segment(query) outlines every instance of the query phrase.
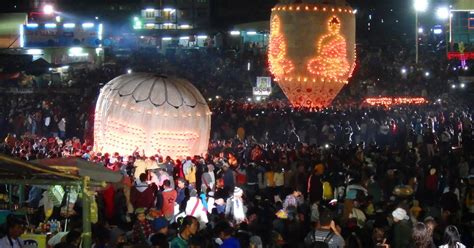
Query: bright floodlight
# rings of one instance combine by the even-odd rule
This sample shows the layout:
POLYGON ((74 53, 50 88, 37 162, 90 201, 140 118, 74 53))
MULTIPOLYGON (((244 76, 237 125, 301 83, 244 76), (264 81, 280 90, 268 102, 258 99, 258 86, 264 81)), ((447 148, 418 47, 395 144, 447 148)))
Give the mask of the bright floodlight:
POLYGON ((461 88, 465 88, 465 84, 463 83, 461 83, 460 86, 461 88))
POLYGON ((421 27, 418 28, 418 33, 422 34, 424 31, 425 30, 421 27))
POLYGON ((455 86, 454 84, 450 86, 454 89, 456 88, 456 85, 455 86))
POLYGON ((420 12, 425 12, 427 10, 428 6, 428 0, 414 0, 414 7, 415 11, 420 12))
POLYGON ((429 72, 425 72, 425 76, 428 77, 430 76, 430 73, 429 72))
POLYGON ((127 74, 131 74, 132 72, 131 68, 130 70, 129 68, 127 71, 127 74))
POLYGON ((401 71, 402 74, 406 74, 407 72, 408 71, 404 68, 402 68, 401 71))
POLYGON ((443 20, 447 20, 449 17, 450 13, 448 8, 446 7, 439 7, 436 11, 436 15, 438 19, 443 20))
POLYGON ((48 4, 43 7, 43 12, 48 15, 53 14, 54 12, 54 7, 52 5, 48 4))

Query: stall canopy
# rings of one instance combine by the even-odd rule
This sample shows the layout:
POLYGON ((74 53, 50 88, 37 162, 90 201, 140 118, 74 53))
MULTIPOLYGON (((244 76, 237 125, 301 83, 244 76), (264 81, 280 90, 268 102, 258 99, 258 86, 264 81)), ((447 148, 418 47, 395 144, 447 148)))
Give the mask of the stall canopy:
MULTIPOLYGON (((99 165, 77 158, 42 159, 44 160, 26 161, 17 159, 4 155, 0 155, 0 183, 6 184, 31 185, 80 185, 82 189, 82 213, 83 231, 82 235, 83 241, 83 247, 92 247, 91 236, 91 221, 90 217, 91 213, 90 192, 88 188, 91 186, 105 186, 105 182, 115 183, 120 181, 122 177, 120 173, 111 171, 99 165)), ((20 193, 20 198, 23 198, 23 193, 20 193)))
POLYGON ((122 179, 122 175, 118 172, 112 171, 106 168, 99 164, 95 163, 89 162, 80 158, 64 158, 44 159, 36 160, 31 163, 41 166, 45 166, 52 169, 58 170, 64 173, 72 176, 83 177, 89 177, 93 181, 104 181, 110 183, 119 183, 122 179))
POLYGON ((58 170, 44 165, 36 164, 29 162, 12 158, 4 155, 0 155, 0 178, 2 178, 2 182, 5 182, 5 180, 17 180, 18 182, 32 180, 36 183, 40 181, 44 180, 52 182, 57 181, 79 181, 80 177, 76 175, 67 174, 58 170))

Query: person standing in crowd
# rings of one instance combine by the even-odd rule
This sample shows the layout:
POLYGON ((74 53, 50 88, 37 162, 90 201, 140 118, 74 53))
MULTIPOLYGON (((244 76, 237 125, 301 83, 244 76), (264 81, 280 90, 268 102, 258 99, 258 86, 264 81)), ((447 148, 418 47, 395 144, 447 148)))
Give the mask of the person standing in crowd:
POLYGON ((170 244, 170 248, 188 248, 189 246, 189 241, 192 236, 196 234, 199 229, 199 223, 197 219, 195 217, 191 216, 187 216, 180 220, 181 221, 177 236, 172 240, 170 244))
POLYGON ((25 231, 25 224, 23 221, 12 215, 8 215, 10 216, 7 216, 6 227, 6 234, 4 237, 0 239, 0 247, 10 248, 20 248, 24 247, 24 245, 23 241, 20 237, 25 231))
POLYGON ((390 243, 391 247, 396 248, 403 248, 408 247, 411 243, 411 239, 412 235, 411 232, 411 228, 408 221, 409 217, 406 211, 402 208, 396 208, 392 213, 393 221, 394 223, 392 227, 392 239, 390 243))
POLYGON ((307 247, 322 247, 326 246, 330 248, 342 248, 345 246, 345 242, 340 233, 339 229, 336 225, 333 219, 333 214, 328 210, 326 210, 320 214, 319 221, 319 226, 314 230, 313 230, 305 237, 304 242, 307 247))
POLYGON ((156 195, 157 187, 155 184, 149 185, 147 183, 147 176, 145 173, 141 173, 139 179, 135 181, 134 185, 131 190, 131 202, 134 208, 135 209, 142 208, 149 209, 153 207, 154 207, 155 199, 156 195))
POLYGON ((427 226, 424 223, 420 222, 414 225, 412 233, 412 238, 414 245, 414 247, 419 248, 434 248, 436 247, 432 241, 432 235, 430 231, 427 226))
POLYGON ((245 206, 243 200, 243 191, 242 189, 238 187, 234 187, 234 190, 232 196, 227 199, 225 211, 226 216, 230 217, 236 224, 240 224, 246 220, 246 216, 245 213, 246 211, 245 206))
POLYGON ((191 188, 190 193, 190 197, 186 204, 186 208, 185 211, 186 215, 193 216, 197 219, 202 227, 204 227, 208 222, 207 214, 207 210, 204 205, 204 204, 198 195, 196 190, 191 188))
POLYGON ((164 166, 168 175, 173 176, 174 174, 175 163, 174 162, 171 158, 170 156, 166 156, 164 163, 164 166))
POLYGON ((442 248, 463 248, 467 247, 465 245, 461 243, 461 237, 457 228, 455 227, 457 226, 449 225, 451 226, 447 226, 444 233, 443 243, 444 244, 439 247, 442 248))
POLYGON ((226 192, 230 192, 234 189, 235 185, 235 175, 232 169, 229 168, 229 164, 228 163, 224 163, 222 166, 223 174, 222 176, 224 184, 224 189, 226 192))
POLYGON ((304 199, 300 191, 296 190, 293 190, 293 193, 287 196, 286 197, 283 203, 283 207, 285 210, 289 208, 287 207, 292 207, 296 208, 304 203, 304 199))
POLYGON ((208 164, 207 167, 207 171, 202 174, 201 183, 201 192, 207 193, 205 192, 209 191, 213 191, 214 189, 216 180, 214 171, 214 167, 212 164, 208 164))
POLYGON ((219 222, 214 229, 214 231, 218 238, 217 243, 219 244, 219 248, 239 248, 241 247, 240 243, 238 239, 232 236, 234 232, 234 229, 230 226, 228 222, 219 222))
POLYGON ((317 164, 314 168, 314 169, 311 175, 308 180, 308 186, 307 190, 311 204, 315 202, 318 202, 322 200, 323 190, 321 179, 321 176, 324 171, 324 165, 322 164, 317 164))
POLYGON ((177 192, 176 203, 181 206, 186 204, 185 199, 188 194, 189 196, 189 189, 186 184, 187 184, 186 180, 183 178, 178 178, 177 181, 177 186, 176 190, 177 192))
POLYGON ((151 226, 149 222, 146 218, 146 216, 145 209, 141 208, 137 208, 139 209, 136 209, 136 221, 133 227, 133 242, 137 244, 147 244, 148 242, 149 235, 151 235, 153 231, 151 226))
POLYGON ((188 183, 194 187, 196 182, 196 166, 193 162, 191 158, 192 157, 187 157, 186 161, 183 164, 183 171, 185 179, 189 182, 188 183))
POLYGON ((177 192, 171 186, 170 180, 165 180, 163 183, 164 191, 163 189, 162 195, 163 201, 162 208, 161 210, 166 219, 169 221, 174 217, 174 207, 176 200, 177 196, 177 192))

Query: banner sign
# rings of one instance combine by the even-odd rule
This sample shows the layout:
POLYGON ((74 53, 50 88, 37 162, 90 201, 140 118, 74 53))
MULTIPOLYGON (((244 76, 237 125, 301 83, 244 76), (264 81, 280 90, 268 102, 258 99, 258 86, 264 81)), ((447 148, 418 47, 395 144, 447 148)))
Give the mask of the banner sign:
POLYGON ((253 87, 253 95, 256 96, 269 96, 271 93, 272 88, 271 85, 271 77, 257 77, 256 87, 253 87))
POLYGON ((97 23, 94 27, 88 28, 84 28, 76 23, 74 28, 64 28, 58 24, 58 27, 48 28, 42 25, 33 28, 26 25, 24 27, 24 47, 33 47, 37 48, 48 47, 70 47, 74 46, 91 47, 97 47, 101 44, 99 31, 97 23))

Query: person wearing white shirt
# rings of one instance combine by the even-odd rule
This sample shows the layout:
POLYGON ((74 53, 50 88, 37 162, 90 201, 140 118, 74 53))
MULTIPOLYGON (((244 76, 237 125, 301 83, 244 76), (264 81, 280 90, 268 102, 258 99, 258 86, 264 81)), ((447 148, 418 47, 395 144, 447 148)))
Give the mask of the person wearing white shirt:
POLYGON ((24 223, 20 220, 15 217, 12 217, 11 215, 7 217, 7 232, 5 236, 1 239, 0 240, 0 247, 3 248, 21 248, 25 245, 24 244, 23 240, 20 239, 20 236, 24 233, 25 229, 24 223))
POLYGON ((207 223, 208 223, 207 212, 200 198, 199 198, 195 189, 194 189, 190 191, 190 197, 188 201, 187 201, 185 213, 188 215, 193 216, 198 219, 201 229, 205 228, 207 223))

